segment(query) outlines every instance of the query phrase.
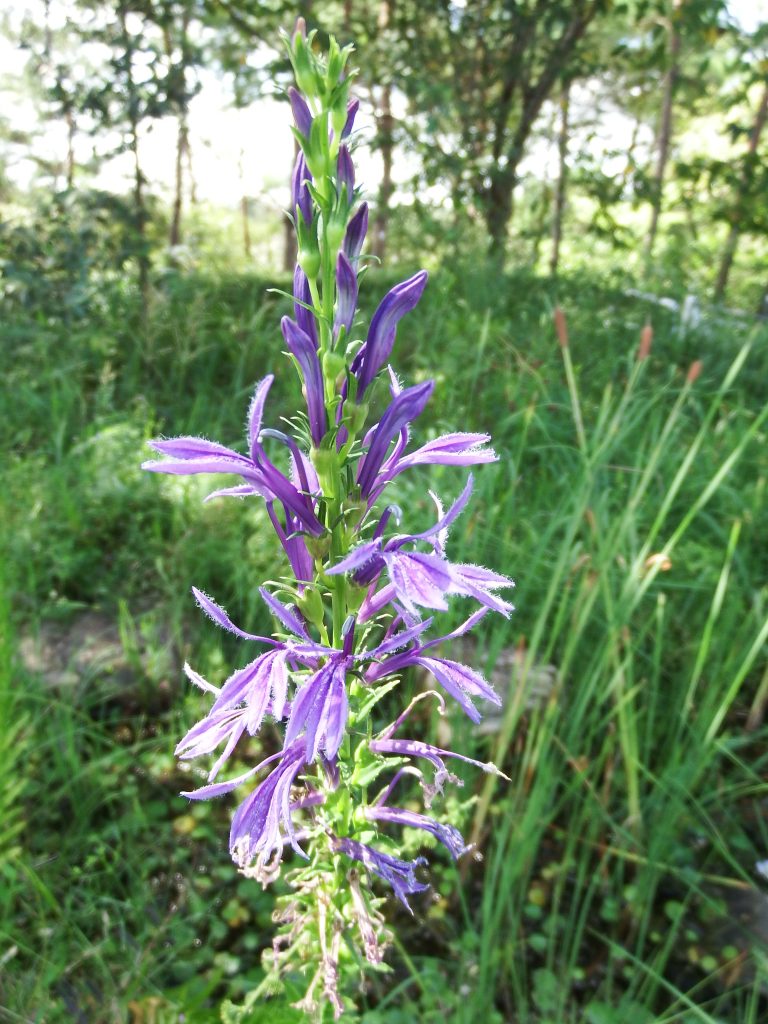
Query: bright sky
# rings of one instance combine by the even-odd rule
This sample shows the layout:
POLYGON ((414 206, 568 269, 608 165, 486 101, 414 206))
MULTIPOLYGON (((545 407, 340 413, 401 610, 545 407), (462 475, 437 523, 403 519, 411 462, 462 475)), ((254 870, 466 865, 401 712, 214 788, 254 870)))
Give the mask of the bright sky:
MULTIPOLYGON (((231 110, 226 88, 210 71, 201 73, 202 88, 192 102, 190 113, 190 139, 197 190, 200 199, 234 206, 244 192, 282 210, 287 204, 287 186, 293 154, 293 141, 288 126, 287 105, 271 100, 258 101, 242 111, 231 110)), ((153 190, 170 195, 177 131, 174 119, 168 118, 153 122, 142 140, 142 163, 153 190)), ((66 132, 64 124, 46 124, 35 146, 38 157, 62 163, 66 150, 66 132)), ((130 186, 131 160, 127 153, 104 163, 94 184, 108 189, 123 190, 130 186)), ((362 145, 357 160, 361 180, 374 184, 380 179, 379 159, 367 151, 366 141, 372 137, 372 118, 363 112, 358 123, 362 145)), ((768 19, 768 0, 729 0, 730 15, 749 29, 768 19)), ((33 103, 14 97, 11 103, 6 90, 2 108, 13 128, 26 129, 38 122, 33 103)), ((8 79, 20 74, 27 56, 0 37, 0 65, 8 79)), ((36 164, 25 157, 22 147, 11 168, 12 177, 23 187, 38 173, 36 164)), ((92 153, 93 140, 81 135, 77 140, 76 158, 84 164, 92 153)), ((401 158, 395 174, 403 182, 414 172, 413 164, 401 158)), ((14 14, 35 6, 34 0, 16 6, 14 14)), ((611 132, 618 147, 621 130, 617 123, 611 132)), ((544 153, 534 161, 544 170, 544 153)), ((103 139, 98 144, 104 150, 103 139)))

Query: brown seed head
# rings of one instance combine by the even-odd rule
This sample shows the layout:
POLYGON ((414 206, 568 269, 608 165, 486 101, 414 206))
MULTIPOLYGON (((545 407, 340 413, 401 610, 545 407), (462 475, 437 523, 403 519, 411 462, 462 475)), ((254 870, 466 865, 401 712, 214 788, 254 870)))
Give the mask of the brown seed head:
POLYGON ((690 365, 686 378, 686 384, 693 385, 700 375, 703 365, 701 360, 696 360, 690 365))
POLYGON ((648 357, 651 349, 653 337, 653 330, 650 323, 646 323, 641 332, 639 345, 637 355, 637 361, 643 361, 648 357))
POLYGON ((568 348, 568 334, 565 314, 559 306, 556 306, 554 312, 554 320, 555 328, 559 343, 562 349, 568 348))

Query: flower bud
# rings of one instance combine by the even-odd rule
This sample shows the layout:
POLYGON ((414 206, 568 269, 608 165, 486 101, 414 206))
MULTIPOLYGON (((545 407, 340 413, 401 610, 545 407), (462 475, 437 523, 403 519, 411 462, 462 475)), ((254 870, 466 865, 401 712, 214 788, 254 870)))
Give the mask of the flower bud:
POLYGON ((293 39, 293 46, 291 52, 291 57, 299 90, 307 97, 312 98, 319 96, 317 76, 314 59, 308 45, 311 41, 311 36, 308 41, 301 32, 297 31, 293 39))
POLYGON ((328 350, 324 353, 322 363, 323 375, 326 380, 333 382, 334 388, 339 377, 344 375, 346 367, 345 359, 337 352, 328 350))
POLYGON ((354 193, 355 181, 354 167, 349 150, 344 144, 340 148, 337 163, 337 190, 340 200, 345 190, 346 194, 346 203, 350 204, 354 193))
POLYGON ((300 134, 308 139, 310 135, 312 122, 312 116, 309 107, 301 94, 292 86, 288 90, 289 99, 293 114, 296 127, 300 134))
POLYGON ((307 587, 297 600, 297 605, 304 616, 310 623, 319 628, 324 624, 324 607, 322 598, 318 591, 313 587, 307 587))
POLYGON ((359 100, 353 99, 348 103, 347 110, 347 115, 344 127, 341 132, 341 139, 344 140, 350 135, 353 129, 355 120, 359 107, 359 100))
POLYGON ((363 202, 348 224, 343 243, 343 249, 351 264, 355 266, 359 258, 366 235, 368 224, 368 204, 363 202))
POLYGON ((335 498, 336 484, 338 476, 338 457, 335 450, 326 448, 313 448, 311 454, 312 463, 316 471, 323 495, 327 498, 335 498))

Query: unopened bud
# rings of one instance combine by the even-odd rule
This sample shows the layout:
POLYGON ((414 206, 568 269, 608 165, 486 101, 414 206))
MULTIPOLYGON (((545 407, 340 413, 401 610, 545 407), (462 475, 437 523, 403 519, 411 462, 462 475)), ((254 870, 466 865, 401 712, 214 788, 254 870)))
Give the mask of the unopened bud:
POLYGON ((701 360, 696 360, 690 365, 686 378, 686 384, 693 385, 700 375, 703 365, 701 360))
POLYGON ((324 621, 324 608, 322 599, 318 591, 311 587, 307 587, 298 599, 297 602, 299 608, 307 620, 319 629, 324 621))
POLYGON ((322 363, 323 375, 326 380, 333 382, 333 389, 335 392, 337 382, 340 377, 344 379, 346 364, 344 359, 338 352, 326 351, 323 357, 322 363))

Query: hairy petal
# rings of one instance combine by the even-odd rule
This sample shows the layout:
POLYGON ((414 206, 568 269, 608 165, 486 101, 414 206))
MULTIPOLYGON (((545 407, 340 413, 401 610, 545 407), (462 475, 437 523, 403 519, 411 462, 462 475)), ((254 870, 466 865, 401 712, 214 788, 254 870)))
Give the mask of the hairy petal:
POLYGON ((455 860, 469 849, 464 843, 461 833, 453 825, 440 823, 427 816, 409 810, 384 806, 371 806, 366 809, 366 815, 371 821, 399 824, 406 827, 418 828, 428 832, 446 846, 455 860))
POLYGON ((224 610, 209 597, 196 587, 192 587, 192 592, 200 608, 220 627, 243 639, 254 640, 274 646, 280 646, 277 641, 243 631, 233 623, 224 610))
POLYGON ((295 851, 301 856, 306 858, 306 854, 298 845, 291 818, 291 788, 304 765, 303 751, 299 744, 283 751, 281 760, 270 774, 238 808, 233 819, 230 832, 230 851, 234 861, 242 868, 248 867, 260 854, 266 859, 283 848, 285 835, 295 851))

